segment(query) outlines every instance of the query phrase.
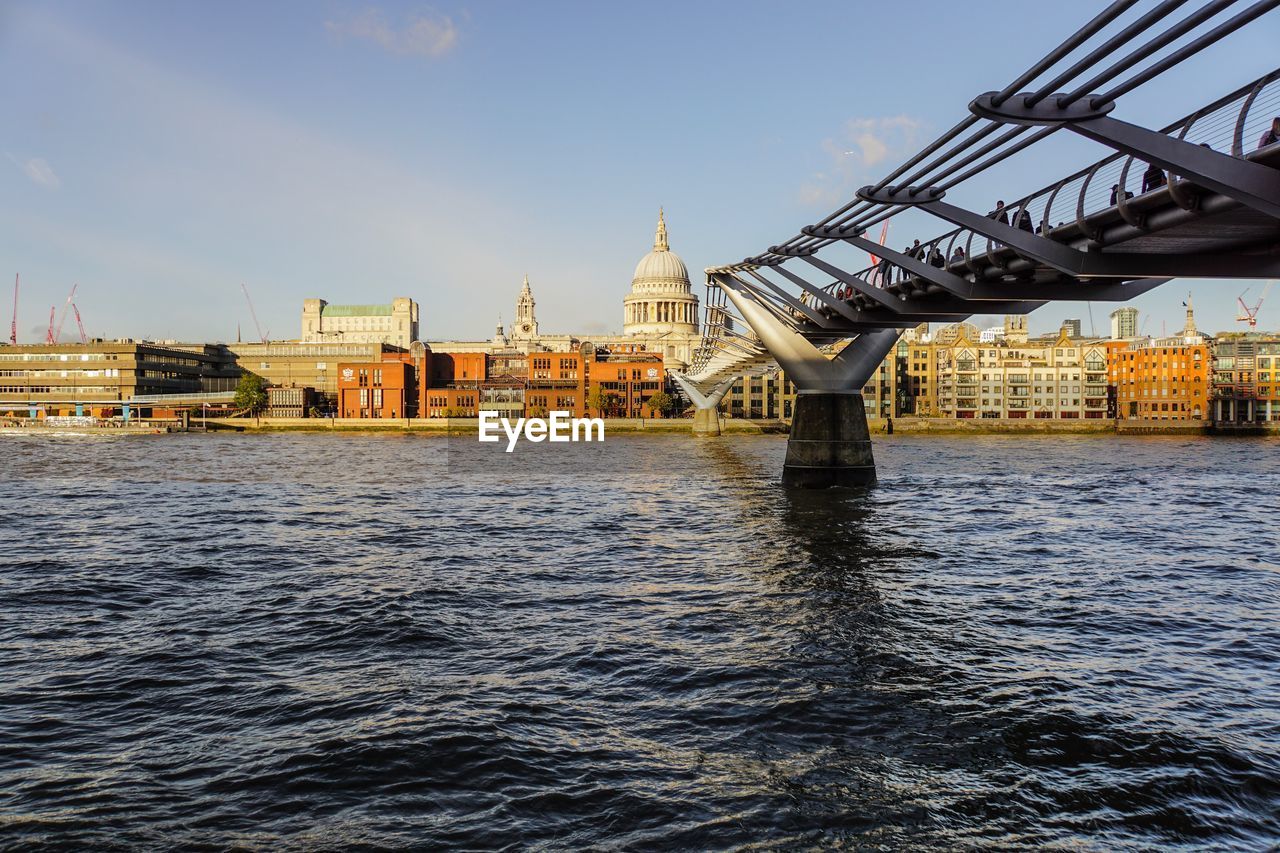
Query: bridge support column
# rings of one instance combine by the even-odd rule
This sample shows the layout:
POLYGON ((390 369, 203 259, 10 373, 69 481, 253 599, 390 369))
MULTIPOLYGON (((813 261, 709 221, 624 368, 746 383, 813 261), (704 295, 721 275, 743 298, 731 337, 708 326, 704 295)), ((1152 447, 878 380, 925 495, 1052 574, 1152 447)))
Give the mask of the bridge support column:
POLYGON ((797 395, 782 480, 784 485, 805 488, 825 488, 837 486, 858 486, 873 483, 877 477, 863 399, 860 391, 836 392, 817 392, 800 390, 797 395))
POLYGON ((863 332, 830 358, 760 302, 757 296, 727 276, 717 279, 724 291, 798 390, 783 475, 783 485, 810 488, 871 484, 877 478, 861 389, 896 343, 901 332, 893 328, 863 332))
POLYGON ((721 435, 718 407, 724 396, 736 381, 736 377, 731 377, 717 383, 704 393, 704 391, 680 373, 672 372, 671 376, 695 405, 695 412, 693 422, 693 435, 701 437, 713 437, 721 435))

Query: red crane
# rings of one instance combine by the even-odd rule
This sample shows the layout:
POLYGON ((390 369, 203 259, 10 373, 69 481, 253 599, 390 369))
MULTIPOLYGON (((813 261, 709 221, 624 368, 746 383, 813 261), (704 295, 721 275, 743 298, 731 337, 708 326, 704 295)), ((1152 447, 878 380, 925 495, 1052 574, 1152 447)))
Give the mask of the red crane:
POLYGON ((88 340, 78 307, 72 302, 71 308, 74 313, 79 331, 80 339, 82 344, 87 344, 88 340))
POLYGON ((46 344, 55 344, 54 326, 56 313, 56 306, 51 306, 50 317, 46 338, 46 344))
POLYGON ((13 305, 13 312, 11 324, 11 329, 10 344, 17 345, 17 326, 16 322, 18 302, 20 274, 15 274, 15 283, 13 305))
POLYGON ((269 343, 269 332, 264 332, 258 320, 251 298, 247 289, 246 285, 242 283, 242 288, 251 313, 260 341, 264 344, 269 343))
POLYGON ((1272 281, 1267 284, 1259 298, 1251 309, 1244 301, 1243 297, 1248 293, 1248 289, 1238 297, 1238 303, 1240 307, 1240 313, 1236 318, 1238 322, 1246 322, 1250 329, 1256 328, 1258 312, 1274 282, 1272 281))

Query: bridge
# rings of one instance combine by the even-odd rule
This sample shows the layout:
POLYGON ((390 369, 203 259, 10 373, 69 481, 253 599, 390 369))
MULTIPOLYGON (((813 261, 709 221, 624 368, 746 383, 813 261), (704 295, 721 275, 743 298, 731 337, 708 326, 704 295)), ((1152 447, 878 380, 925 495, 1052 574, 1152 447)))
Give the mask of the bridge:
POLYGON ((1154 131, 1113 115, 1128 94, 1279 7, 1280 0, 1243 3, 1214 0, 1181 17, 1175 16, 1186 0, 1165 0, 1139 15, 1136 0, 1114 2, 1002 89, 977 95, 968 106, 969 114, 875 185, 864 186, 850 202, 788 240, 740 261, 708 269, 703 340, 688 371, 674 377, 696 405, 694 432, 717 434, 716 407, 736 378, 781 367, 798 390, 782 482, 803 488, 873 483, 875 467, 861 390, 903 330, 925 322, 957 322, 975 314, 1028 313, 1054 300, 1125 302, 1173 278, 1280 278, 1280 143, 1262 136, 1280 114, 1280 68, 1154 131), (1108 156, 992 212, 970 211, 947 200, 948 191, 1064 130, 1112 149, 1108 156), (868 230, 910 207, 955 226, 904 254, 869 240, 868 230), (852 271, 832 258, 840 245, 882 259, 874 266, 852 271))

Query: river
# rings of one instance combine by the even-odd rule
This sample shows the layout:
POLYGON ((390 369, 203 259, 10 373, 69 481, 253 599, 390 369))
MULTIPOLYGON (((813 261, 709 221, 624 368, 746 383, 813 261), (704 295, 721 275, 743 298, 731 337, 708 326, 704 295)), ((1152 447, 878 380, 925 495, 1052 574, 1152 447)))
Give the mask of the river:
POLYGON ((611 435, 604 444, 479 445, 470 437, 305 434, 0 437, 0 545, 0 847, 391 847, 699 849, 856 846, 1116 849, 1266 848, 1280 840, 1280 445, 1275 440, 1098 436, 880 437, 875 445, 881 480, 871 491, 789 492, 778 486, 785 436, 611 435))

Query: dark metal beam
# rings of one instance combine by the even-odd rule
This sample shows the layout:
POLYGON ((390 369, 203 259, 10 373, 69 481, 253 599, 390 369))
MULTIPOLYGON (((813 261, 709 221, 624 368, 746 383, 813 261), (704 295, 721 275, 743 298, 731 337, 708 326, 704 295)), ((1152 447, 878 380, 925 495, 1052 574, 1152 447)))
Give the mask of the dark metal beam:
MULTIPOLYGON (((1005 245, 1020 255, 1075 278, 1161 278, 1194 277, 1271 278, 1280 277, 1280 255, 1136 253, 1099 251, 1082 252, 1039 234, 1032 233, 948 203, 926 190, 917 194, 918 201, 912 202, 906 190, 889 190, 875 195, 900 199, 898 203, 915 206, 940 218, 1005 245)), ((811 229, 812 235, 850 240, 834 228, 828 233, 821 229, 811 229)), ((1108 302, 1108 297, 1081 297, 1108 302)), ((975 294, 966 298, 989 298, 975 294)), ((943 281, 934 282, 949 290, 943 281)), ((891 251, 883 251, 882 255, 891 256, 891 251)))
MULTIPOLYGON (((800 312, 812 322, 821 327, 830 327, 830 323, 822 314, 811 307, 798 300, 777 285, 752 270, 747 270, 744 272, 771 290, 791 308, 800 312)), ((739 276, 732 276, 737 280, 743 282, 739 276)))
MULTIPOLYGON (((1087 97, 1060 108, 1057 99, 1052 97, 1034 106, 1026 106, 1021 98, 1014 98, 999 106, 992 104, 993 93, 987 93, 971 101, 970 108, 974 114, 1003 123, 1023 125, 1060 126, 1119 151, 1157 165, 1275 218, 1280 218, 1280 170, 1275 169, 1110 117, 1114 101, 1096 105, 1087 97)), ((860 198, 875 201, 874 194, 860 194, 860 198)))

